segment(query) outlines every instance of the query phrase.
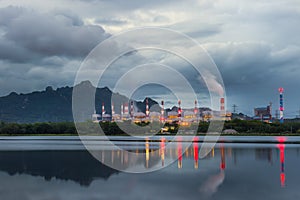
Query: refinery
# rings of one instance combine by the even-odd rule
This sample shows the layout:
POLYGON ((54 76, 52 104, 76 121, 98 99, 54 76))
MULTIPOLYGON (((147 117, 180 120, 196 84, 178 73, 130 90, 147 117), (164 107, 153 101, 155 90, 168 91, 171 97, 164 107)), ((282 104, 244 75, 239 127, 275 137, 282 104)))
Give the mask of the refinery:
POLYGON ((112 121, 114 122, 131 121, 135 123, 148 122, 175 123, 179 124, 182 126, 188 126, 195 122, 203 121, 208 122, 212 120, 219 120, 228 121, 234 118, 238 118, 244 120, 257 120, 262 121, 267 123, 271 123, 278 119, 280 123, 284 123, 284 119, 283 94, 284 90, 281 86, 278 90, 279 92, 279 116, 273 117, 272 112, 272 103, 270 102, 268 106, 264 107, 260 107, 254 108, 254 117, 242 116, 236 115, 236 113, 225 110, 225 97, 220 98, 219 104, 220 108, 219 110, 214 110, 207 108, 199 107, 197 99, 194 102, 194 108, 182 108, 182 104, 181 100, 178 100, 178 106, 171 109, 165 109, 165 105, 163 99, 161 102, 159 107, 161 112, 155 111, 150 111, 149 105, 148 98, 145 99, 145 112, 140 112, 142 111, 136 109, 134 105, 135 101, 131 100, 128 102, 121 103, 120 108, 120 113, 116 113, 115 110, 114 102, 111 102, 111 113, 106 112, 106 108, 104 103, 102 103, 101 110, 101 114, 95 112, 92 115, 92 121, 96 123, 102 121, 112 121))
POLYGON ((148 98, 146 98, 145 112, 135 111, 134 101, 125 102, 121 104, 120 113, 115 112, 114 102, 111 103, 111 114, 107 113, 105 109, 105 105, 106 104, 102 103, 102 113, 98 115, 95 111, 92 117, 93 122, 108 121, 117 121, 117 122, 130 120, 135 123, 146 122, 151 122, 155 121, 165 123, 177 123, 183 126, 188 126, 194 122, 205 121, 209 121, 213 119, 226 120, 231 120, 232 113, 228 111, 225 111, 225 99, 223 98, 220 99, 220 111, 215 111, 208 108, 199 108, 197 100, 194 101, 194 108, 186 109, 181 108, 181 100, 178 100, 178 106, 174 109, 167 111, 164 106, 164 101, 161 101, 160 108, 160 112, 154 111, 150 111, 149 107, 148 98))

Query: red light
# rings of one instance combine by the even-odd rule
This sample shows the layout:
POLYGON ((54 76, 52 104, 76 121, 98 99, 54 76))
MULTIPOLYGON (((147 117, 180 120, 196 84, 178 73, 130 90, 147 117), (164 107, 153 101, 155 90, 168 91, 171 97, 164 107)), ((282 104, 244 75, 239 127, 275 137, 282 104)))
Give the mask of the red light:
POLYGON ((281 93, 285 92, 283 91, 285 90, 281 87, 277 90, 281 93))
POLYGON ((223 171, 225 168, 225 163, 221 163, 220 167, 223 171))
POLYGON ((281 173, 280 175, 281 187, 285 187, 285 173, 281 173))
POLYGON ((281 137, 276 137, 276 140, 280 143, 284 143, 285 142, 287 138, 283 136, 279 136, 281 137))
POLYGON ((194 155, 194 160, 197 161, 199 157, 198 152, 199 154, 198 140, 197 136, 196 138, 195 136, 193 140, 194 155))

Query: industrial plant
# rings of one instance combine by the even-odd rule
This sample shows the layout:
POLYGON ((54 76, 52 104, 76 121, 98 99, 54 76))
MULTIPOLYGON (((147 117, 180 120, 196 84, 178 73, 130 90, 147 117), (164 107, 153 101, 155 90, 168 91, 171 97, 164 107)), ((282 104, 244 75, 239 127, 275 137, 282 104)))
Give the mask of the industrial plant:
MULTIPOLYGON (((101 114, 95 112, 92 115, 92 121, 96 123, 102 121, 112 121, 114 122, 131 121, 135 123, 148 122, 152 122, 154 121, 164 123, 176 123, 182 126, 188 126, 192 123, 201 121, 208 122, 212 120, 219 120, 228 121, 236 118, 244 120, 257 120, 262 121, 267 123, 271 123, 276 120, 279 120, 280 124, 284 122, 284 118, 283 93, 284 89, 281 87, 278 89, 279 93, 279 114, 276 112, 275 118, 272 114, 272 105, 271 101, 266 107, 258 107, 254 108, 254 115, 251 117, 244 115, 238 114, 225 110, 225 98, 220 98, 220 110, 213 110, 209 108, 203 107, 199 107, 197 99, 194 102, 194 108, 182 108, 182 104, 181 100, 178 100, 178 105, 170 109, 165 109, 164 101, 161 101, 159 108, 160 108, 160 112, 156 111, 150 111, 149 106, 148 98, 145 99, 145 112, 142 112, 136 109, 134 105, 134 101, 130 100, 127 102, 121 103, 120 109, 120 113, 115 113, 115 107, 113 101, 111 104, 111 113, 106 112, 105 104, 102 102, 102 110, 101 114)), ((233 105, 234 109, 236 108, 236 105, 233 105)))
POLYGON ((175 123, 179 124, 183 126, 189 126, 192 122, 206 121, 208 122, 213 119, 226 120, 231 120, 232 114, 231 112, 225 110, 225 99, 223 98, 220 99, 220 110, 216 111, 208 108, 204 108, 198 107, 198 103, 196 99, 194 102, 194 108, 190 108, 184 109, 181 105, 181 100, 178 100, 178 107, 173 107, 173 109, 165 109, 164 102, 165 101, 161 101, 160 108, 160 112, 154 111, 150 111, 149 107, 148 98, 146 98, 145 111, 146 112, 142 112, 135 110, 134 101, 130 100, 129 102, 125 102, 121 104, 120 113, 115 112, 114 102, 111 103, 111 113, 107 113, 105 109, 105 105, 106 104, 102 103, 102 112, 103 113, 99 114, 95 111, 92 117, 93 122, 108 121, 113 121, 117 122, 130 120, 135 123, 147 122, 151 122, 155 121, 163 123, 175 123))

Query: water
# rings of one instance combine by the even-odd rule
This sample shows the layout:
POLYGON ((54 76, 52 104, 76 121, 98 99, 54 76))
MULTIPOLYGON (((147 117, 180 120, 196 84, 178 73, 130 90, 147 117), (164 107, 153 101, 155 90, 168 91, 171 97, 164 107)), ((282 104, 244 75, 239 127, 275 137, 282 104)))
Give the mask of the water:
MULTIPOLYGON (((120 147, 135 153, 142 154, 141 158, 136 159, 129 154, 110 145, 95 150, 106 163, 122 166, 124 170, 137 166, 145 169, 166 166, 160 170, 148 173, 136 174, 127 173, 110 168, 102 164, 87 152, 78 137, 0 137, 0 198, 5 200, 16 199, 56 200, 103 199, 107 200, 130 199, 136 200, 151 199, 169 199, 173 200, 192 199, 238 200, 243 199, 300 199, 299 185, 300 175, 299 171, 300 161, 300 137, 224 137, 204 159, 198 159, 197 151, 201 146, 201 137, 184 152, 183 141, 193 141, 191 137, 186 137, 167 148, 167 141, 173 137, 155 137, 150 140, 142 139, 129 139, 122 137, 110 137, 120 147), (169 159, 175 162, 167 166, 169 159)), ((101 137, 92 138, 84 138, 101 144, 106 143, 101 137)))

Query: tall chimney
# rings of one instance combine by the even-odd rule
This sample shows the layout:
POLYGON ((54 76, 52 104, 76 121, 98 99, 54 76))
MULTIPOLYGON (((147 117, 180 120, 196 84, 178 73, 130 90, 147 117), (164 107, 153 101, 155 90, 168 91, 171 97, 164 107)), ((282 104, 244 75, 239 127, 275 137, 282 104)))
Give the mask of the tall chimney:
POLYGON ((181 104, 181 100, 178 100, 178 117, 181 117, 182 115, 181 104))
POLYGON ((116 114, 115 113, 114 108, 114 103, 112 101, 111 105, 112 115, 116 114))
POLYGON ((220 100, 220 111, 223 112, 225 111, 225 100, 226 99, 222 98, 220 100))
POLYGON ((149 117, 149 113, 151 113, 149 111, 148 98, 146 98, 146 117, 149 117))
POLYGON ((195 100, 194 104, 195 102, 194 113, 196 116, 198 112, 197 104, 197 100, 195 100))
POLYGON ((121 116, 122 117, 123 117, 124 111, 124 107, 122 102, 121 107, 121 114, 120 112, 121 116))
POLYGON ((128 103, 125 103, 124 106, 124 114, 126 115, 130 114, 129 113, 128 103))
POLYGON ((164 102, 162 99, 161 104, 162 108, 161 109, 161 120, 163 123, 164 119, 164 110, 165 112, 164 107, 164 102))
POLYGON ((130 107, 130 114, 133 119, 134 111, 133 100, 132 102, 131 100, 130 107))
POLYGON ((102 104, 102 118, 105 113, 105 110, 104 101, 102 104))

